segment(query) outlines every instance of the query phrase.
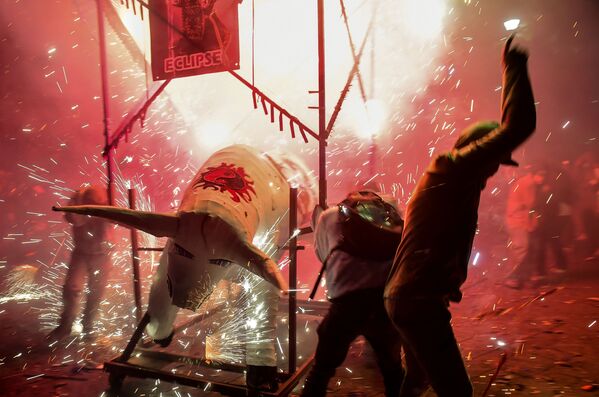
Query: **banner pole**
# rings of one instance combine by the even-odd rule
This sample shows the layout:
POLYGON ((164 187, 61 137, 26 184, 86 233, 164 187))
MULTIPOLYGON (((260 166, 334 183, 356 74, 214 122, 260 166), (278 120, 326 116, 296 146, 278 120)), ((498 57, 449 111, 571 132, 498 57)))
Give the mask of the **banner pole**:
POLYGON ((326 104, 325 63, 325 42, 324 19, 324 0, 317 0, 318 20, 318 93, 319 127, 318 131, 319 139, 319 206, 326 209, 327 193, 326 168, 326 146, 327 142, 326 129, 326 104))

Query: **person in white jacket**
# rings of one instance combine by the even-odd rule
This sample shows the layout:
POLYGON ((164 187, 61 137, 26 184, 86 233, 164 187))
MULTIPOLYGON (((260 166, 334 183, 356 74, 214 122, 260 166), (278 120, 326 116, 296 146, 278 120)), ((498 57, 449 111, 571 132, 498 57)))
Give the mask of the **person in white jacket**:
MULTIPOLYGON (((63 308, 60 318, 58 327, 47 335, 47 340, 59 340, 71 334, 72 327, 77 315, 77 307, 87 279, 87 286, 89 290, 83 312, 83 335, 88 339, 92 338, 94 321, 107 283, 111 268, 110 258, 109 223, 104 220, 70 213, 65 213, 65 220, 72 225, 73 249, 69 263, 63 287, 63 308)), ((97 186, 88 186, 75 191, 69 203, 73 205, 100 205, 107 204, 107 191, 97 186)))
MULTIPOLYGON (((330 308, 318 327, 317 332, 319 337, 313 365, 305 381, 301 397, 321 397, 326 395, 328 383, 344 360, 352 342, 360 335, 364 336, 373 349, 383 378, 386 396, 399 396, 405 373, 402 367, 401 352, 402 345, 400 335, 388 317, 384 305, 383 292, 392 262, 392 256, 383 260, 358 254, 359 248, 348 246, 350 239, 345 235, 342 223, 347 221, 343 211, 347 203, 357 203, 382 202, 381 197, 371 190, 351 191, 343 202, 327 209, 319 215, 313 215, 315 226, 315 247, 318 258, 323 262, 327 289, 327 297, 331 304, 330 308)), ((425 381, 412 355, 407 352, 406 359, 410 377, 406 379, 404 396, 416 396, 425 388, 425 381)), ((403 222, 397 213, 396 218, 396 233, 400 233, 403 222)), ((361 242, 368 245, 368 237, 364 236, 361 242)), ((367 218, 378 218, 375 214, 370 213, 367 218)), ((369 231, 361 230, 361 235, 369 231)))

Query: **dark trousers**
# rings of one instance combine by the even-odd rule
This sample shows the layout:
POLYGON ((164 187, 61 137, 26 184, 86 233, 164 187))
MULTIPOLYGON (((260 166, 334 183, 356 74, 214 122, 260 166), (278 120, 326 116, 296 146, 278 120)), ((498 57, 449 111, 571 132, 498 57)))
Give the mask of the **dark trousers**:
POLYGON ((554 257, 555 263, 558 268, 565 269, 566 267, 566 257, 560 239, 554 237, 559 236, 559 231, 553 230, 549 228, 541 227, 531 233, 529 249, 529 257, 532 263, 534 263, 534 267, 538 276, 546 276, 547 272, 547 260, 546 258, 547 250, 551 251, 554 257))
POLYGON ((469 378, 450 323, 451 315, 443 299, 402 299, 385 299, 385 306, 388 314, 399 331, 404 344, 404 350, 413 354, 427 377, 434 390, 439 397, 471 397, 473 392, 472 386, 469 378))
POLYGON ((319 342, 316 349, 314 365, 307 377, 304 386, 302 397, 316 397, 325 396, 328 382, 334 375, 336 370, 343 362, 351 344, 359 335, 363 335, 372 347, 375 353, 377 362, 383 376, 386 396, 399 396, 400 390, 404 376, 401 360, 401 338, 388 317, 384 307, 383 293, 382 289, 357 291, 332 301, 329 311, 318 327, 319 342))
POLYGON ((63 288, 63 311, 61 317, 59 326, 65 328, 69 333, 77 314, 77 309, 84 286, 86 275, 89 292, 84 310, 82 323, 84 332, 88 333, 92 331, 94 319, 98 310, 107 282, 109 274, 109 258, 107 254, 89 254, 74 250, 71 257, 63 288))
POLYGON ((583 225, 584 231, 587 236, 587 241, 584 245, 583 252, 584 255, 590 255, 594 254, 599 246, 599 214, 592 209, 585 209, 582 213, 583 225))

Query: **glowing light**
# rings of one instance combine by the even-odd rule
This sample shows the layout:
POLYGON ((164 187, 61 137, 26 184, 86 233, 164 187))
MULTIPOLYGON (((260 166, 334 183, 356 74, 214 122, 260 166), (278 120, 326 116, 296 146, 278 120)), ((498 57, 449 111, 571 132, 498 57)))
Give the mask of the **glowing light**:
POLYGON ((257 327, 258 323, 259 322, 255 319, 248 319, 247 324, 247 326, 251 329, 255 329, 257 327))
POLYGON ((37 300, 48 296, 49 292, 45 291, 43 287, 35 283, 35 278, 38 272, 38 268, 30 265, 23 265, 18 266, 7 275, 4 284, 6 291, 4 296, 0 297, 0 305, 12 301, 23 302, 37 300))
POLYGON ((388 114, 388 110, 382 101, 374 99, 370 99, 365 104, 358 101, 351 102, 350 109, 354 119, 355 131, 358 136, 364 138, 371 138, 381 133, 384 126, 387 120, 388 114))
POLYGON ((441 0, 422 0, 420 1, 411 1, 401 2, 403 6, 403 11, 408 30, 410 34, 416 37, 424 39, 432 39, 436 37, 441 33, 443 25, 443 19, 447 12, 445 1, 441 0))
POLYGON ((80 321, 78 321, 74 323, 72 329, 75 333, 82 333, 83 329, 83 327, 80 321))
POLYGON ((473 260, 473 266, 476 266, 478 262, 480 256, 480 252, 477 252, 475 255, 475 256, 473 260))
POLYGON ((0 297, 0 304, 3 304, 12 301, 17 301, 21 302, 35 300, 43 298, 45 294, 37 292, 33 292, 35 293, 19 293, 11 295, 0 297))
POLYGON ((195 138, 200 147, 202 147, 208 150, 214 150, 226 145, 230 134, 230 129, 224 124, 217 122, 207 122, 198 129, 195 134, 195 138))
POLYGON ((248 343, 274 343, 276 337, 269 332, 265 327, 268 321, 269 311, 265 304, 267 291, 263 287, 263 280, 259 277, 240 267, 233 266, 229 279, 240 280, 241 289, 237 283, 219 283, 212 295, 203 305, 207 310, 212 306, 222 307, 219 312, 219 322, 213 324, 206 337, 206 357, 216 362, 237 363, 243 363, 246 356, 246 347, 248 343))
MULTIPOLYGON (((371 36, 374 47, 368 39, 360 66, 360 71, 368 98, 372 99, 371 92, 388 108, 409 112, 410 98, 421 94, 443 50, 443 30, 449 8, 446 0, 396 1, 384 0, 379 4, 371 36), (372 55, 375 60, 375 68, 370 68, 372 55)), ((315 68, 316 40, 307 39, 315 34, 316 13, 303 3, 288 1, 262 2, 255 12, 255 24, 261 28, 255 30, 255 60, 251 57, 251 2, 242 2, 239 7, 241 67, 238 74, 248 78, 254 65, 256 73, 256 86, 277 100, 300 119, 310 123, 316 114, 306 106, 305 87, 313 87, 315 68)), ((288 141, 272 137, 278 125, 265 122, 261 109, 254 111, 246 87, 223 73, 173 80, 166 89, 170 101, 188 126, 201 126, 207 113, 215 120, 226 120, 232 126, 238 126, 235 137, 230 136, 228 142, 260 144, 264 141, 265 149, 288 141)), ((326 2, 328 9, 325 13, 327 32, 327 67, 336 72, 327 75, 327 84, 338 93, 344 86, 354 61, 349 46, 347 33, 336 2, 326 2)), ((335 124, 336 135, 343 130, 364 134, 367 140, 375 133, 382 135, 387 133, 383 125, 362 130, 360 125, 368 122, 365 115, 364 105, 355 80, 335 124), (360 118, 367 121, 356 122, 356 111, 360 118), (358 103, 352 107, 351 100, 358 103)), ((362 6, 372 2, 347 1, 350 30, 356 46, 361 43, 373 14, 373 7, 362 6)), ((331 96, 331 101, 336 100, 337 94, 331 96)))
POLYGON ((520 23, 520 19, 509 19, 511 20, 507 20, 504 22, 504 26, 507 31, 512 31, 517 29, 520 23))

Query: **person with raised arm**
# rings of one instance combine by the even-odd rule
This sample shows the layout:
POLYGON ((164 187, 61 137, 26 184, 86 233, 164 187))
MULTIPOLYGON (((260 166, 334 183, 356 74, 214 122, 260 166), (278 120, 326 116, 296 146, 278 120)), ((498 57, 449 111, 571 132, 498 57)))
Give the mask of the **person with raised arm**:
POLYGON ((436 157, 419 180, 407 207, 404 230, 385 289, 385 304, 387 312, 400 333, 406 349, 413 353, 438 397, 470 397, 473 391, 450 321, 449 302, 460 302, 462 295, 460 288, 467 278, 467 270, 476 229, 480 196, 488 179, 496 173, 500 165, 518 166, 510 155, 535 131, 536 121, 535 106, 527 69, 527 52, 512 45, 513 36, 506 41, 502 56, 503 76, 503 89, 501 101, 501 122, 479 122, 467 128, 462 132, 451 150, 436 157))

